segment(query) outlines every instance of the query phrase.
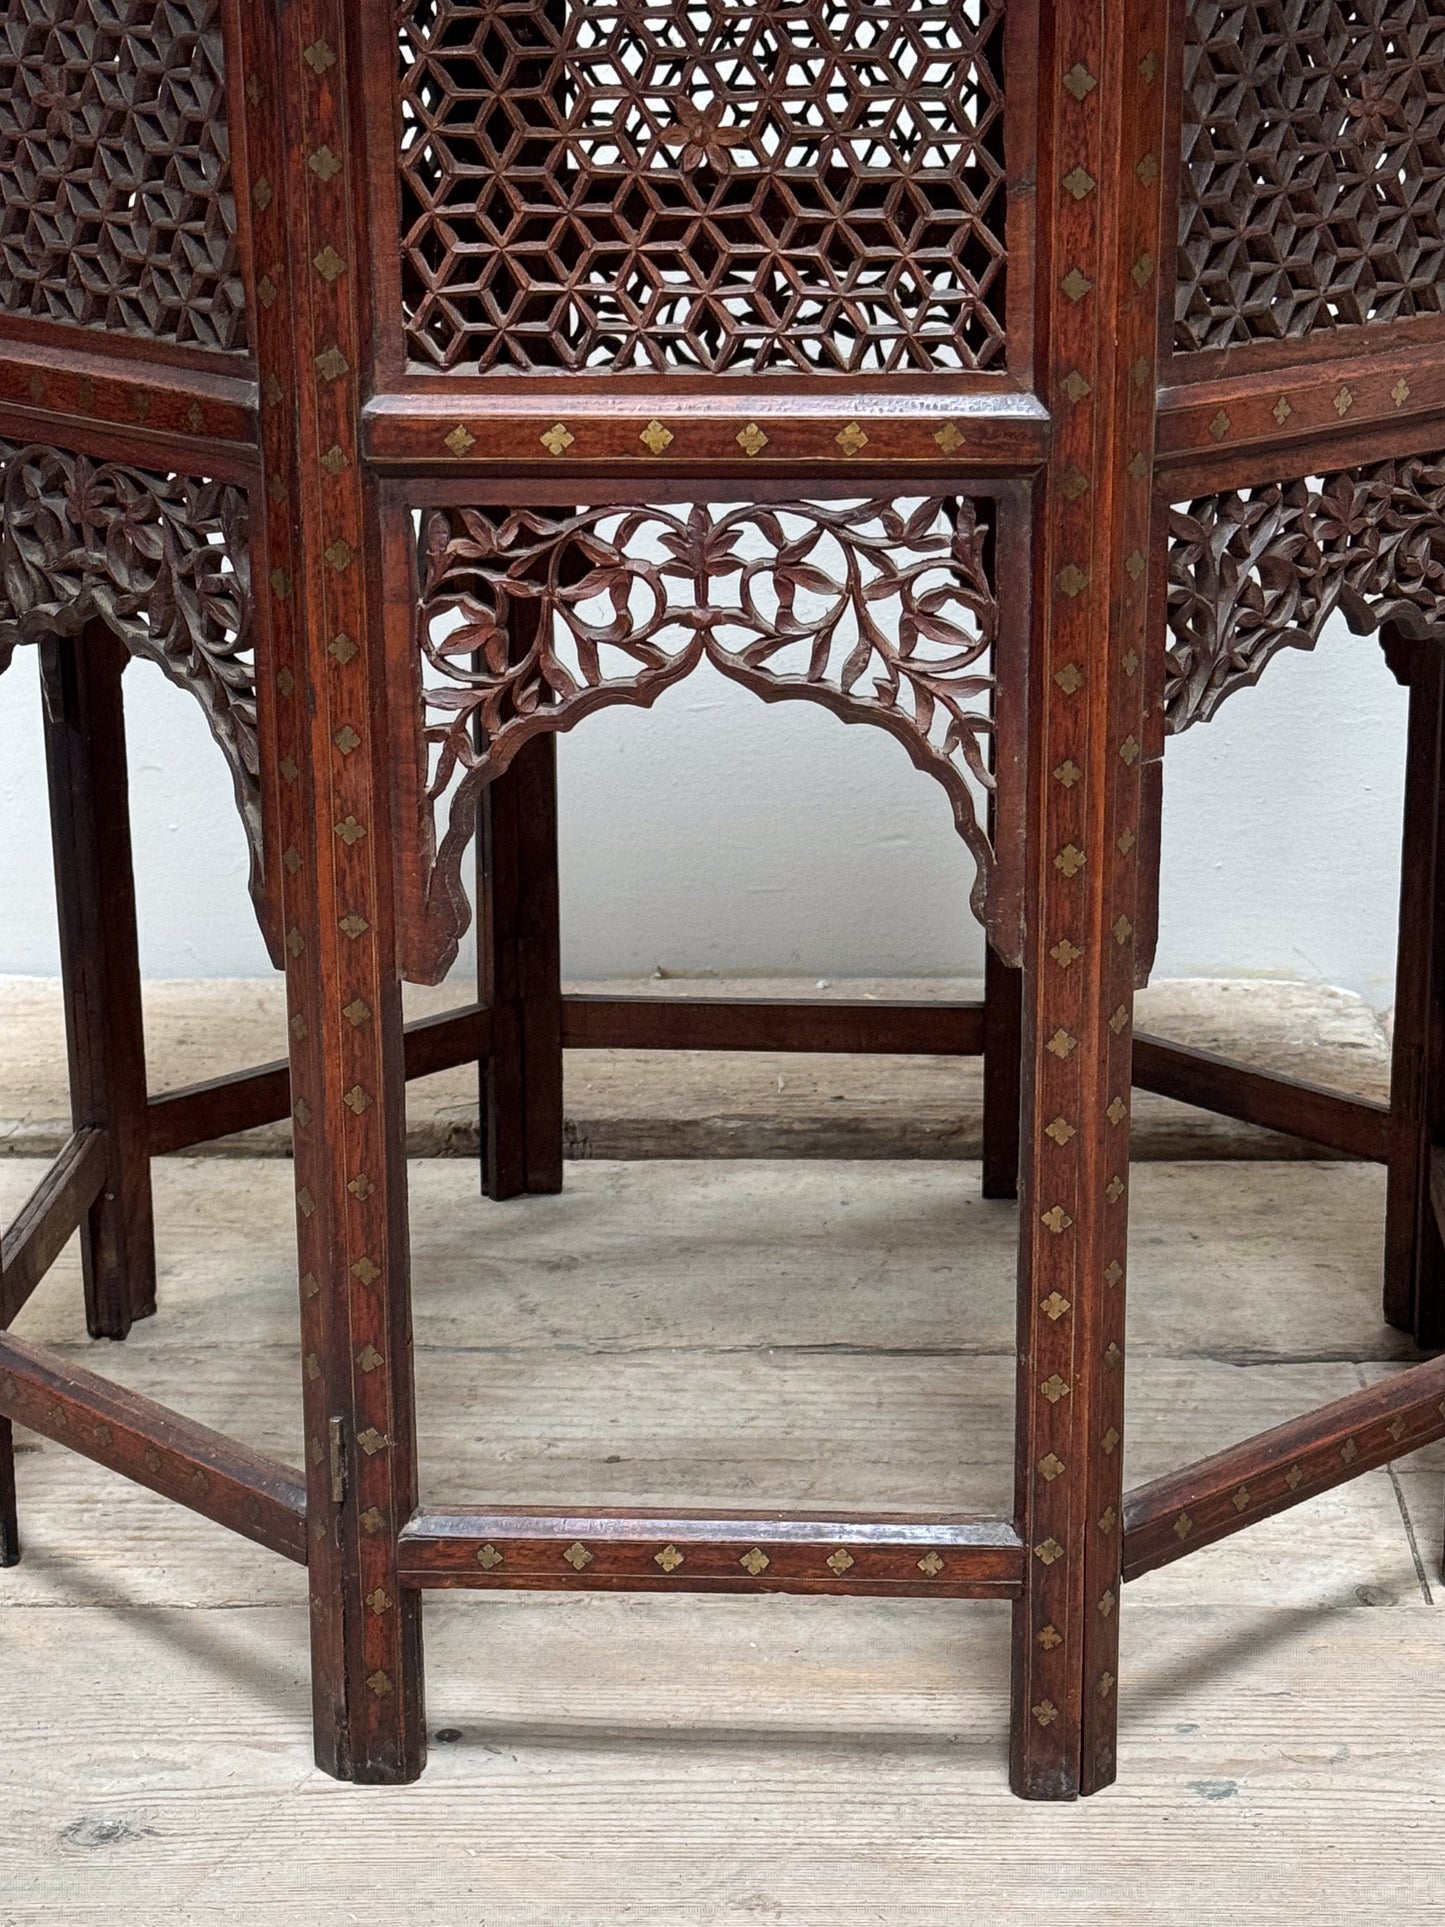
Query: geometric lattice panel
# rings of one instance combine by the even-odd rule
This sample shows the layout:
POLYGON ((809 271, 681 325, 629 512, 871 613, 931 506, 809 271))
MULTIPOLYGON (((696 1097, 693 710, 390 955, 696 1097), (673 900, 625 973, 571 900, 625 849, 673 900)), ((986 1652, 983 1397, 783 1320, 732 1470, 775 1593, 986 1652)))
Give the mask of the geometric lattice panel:
POLYGON ((0 10, 0 307, 10 312, 215 349, 244 349, 246 330, 231 197, 218 0, 5 0, 0 10))
POLYGON ((1002 360, 1004 275, 1001 44, 1003 0, 584 0, 402 0, 402 289, 410 356, 422 365, 487 369, 841 373, 980 369, 1002 360))
POLYGON ((1175 347, 1184 352, 1263 338, 1296 337, 1333 326, 1440 313, 1445 302, 1445 9, 1431 0, 1190 0, 1186 49, 1180 241, 1175 347))

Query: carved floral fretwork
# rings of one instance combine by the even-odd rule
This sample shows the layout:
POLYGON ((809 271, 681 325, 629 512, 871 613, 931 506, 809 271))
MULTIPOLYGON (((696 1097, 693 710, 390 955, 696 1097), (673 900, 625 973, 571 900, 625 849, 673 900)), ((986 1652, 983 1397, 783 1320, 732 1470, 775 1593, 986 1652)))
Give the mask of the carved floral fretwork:
POLYGON ((194 694, 229 765, 251 855, 252 890, 268 936, 270 922, 264 886, 261 800, 246 495, 231 484, 158 473, 45 447, 0 443, 0 671, 8 665, 16 645, 76 633, 100 619, 138 656, 155 662, 173 682, 194 694))
POLYGON ((1317 477, 1255 487, 1199 499, 1171 510, 1165 707, 1168 727, 1173 733, 1212 716, 1226 696, 1257 681, 1271 658, 1284 647, 1313 648, 1331 614, 1340 611, 1359 634, 1388 622, 1413 635, 1445 628, 1445 455, 1398 459, 1317 477))
POLYGON ((647 705, 704 660, 769 701, 801 696, 822 703, 846 721, 869 721, 889 730, 949 794, 957 827, 977 862, 974 908, 983 915, 993 855, 981 802, 993 788, 992 654, 999 619, 990 568, 991 531, 970 499, 937 498, 839 503, 594 507, 571 511, 455 507, 426 511, 420 523, 418 627, 426 751, 423 839, 433 849, 425 911, 434 968, 445 966, 469 915, 461 883, 461 855, 474 829, 478 793, 532 735, 568 727, 594 708, 624 702, 647 705), (436 838, 432 815, 450 795, 446 826, 436 838))

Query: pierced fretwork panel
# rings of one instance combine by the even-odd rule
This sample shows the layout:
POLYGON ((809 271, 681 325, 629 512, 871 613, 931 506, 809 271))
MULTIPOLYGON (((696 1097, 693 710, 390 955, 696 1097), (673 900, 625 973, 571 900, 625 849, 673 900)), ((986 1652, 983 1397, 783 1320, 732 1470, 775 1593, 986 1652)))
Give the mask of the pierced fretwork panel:
POLYGON ((424 914, 433 970, 445 967, 468 920, 460 857, 474 830, 478 793, 535 733, 567 728, 593 709, 620 703, 647 705, 704 660, 769 701, 801 696, 824 704, 846 721, 873 722, 898 737, 916 765, 941 781, 978 868, 973 903, 982 917, 993 859, 982 804, 993 788, 992 706, 998 611, 993 584, 992 504, 951 498, 840 503, 593 507, 570 512, 455 507, 424 512, 420 528, 418 628, 426 763, 422 839, 432 859, 424 914), (438 840, 431 820, 449 793, 449 816, 438 840))
POLYGON ((1175 347, 1183 352, 1266 338, 1296 337, 1338 325, 1438 313, 1445 309, 1445 9, 1430 0, 1190 0, 1186 43, 1179 269, 1175 347))
POLYGON ((986 368, 1002 360, 1004 276, 1001 49, 1003 0, 460 0, 405 0, 401 7, 403 286, 409 353, 423 364, 503 369, 833 373, 986 368))
POLYGON ((244 349, 246 333, 229 172, 219 0, 6 0, 0 16, 0 307, 10 312, 213 349, 244 349))
POLYGON ((1445 644, 1445 459, 1445 454, 1411 458, 1203 498, 1171 510, 1166 701, 1167 726, 1174 732, 1212 716, 1226 695, 1257 681, 1270 659, 1284 647, 1312 648, 1336 609, 1362 634, 1389 620, 1414 633, 1436 630, 1445 644))
POLYGON ((252 889, 264 931, 274 950, 276 933, 265 886, 247 502, 244 492, 230 485, 147 471, 47 448, 0 443, 0 671, 7 666, 17 645, 80 632, 97 618, 106 623, 134 655, 155 662, 174 683, 196 695, 230 770, 251 854, 252 889))

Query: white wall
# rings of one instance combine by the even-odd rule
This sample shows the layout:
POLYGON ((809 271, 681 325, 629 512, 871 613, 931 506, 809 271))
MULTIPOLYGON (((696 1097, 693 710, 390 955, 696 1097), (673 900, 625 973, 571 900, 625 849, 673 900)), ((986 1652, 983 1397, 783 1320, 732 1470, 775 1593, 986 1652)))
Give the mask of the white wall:
MULTIPOLYGON (((608 710, 561 740, 565 962, 569 975, 602 976, 665 969, 782 970, 815 975, 973 973, 981 967, 981 941, 967 910, 970 862, 953 830, 945 797, 883 732, 848 726, 808 703, 771 705, 703 670, 647 711, 608 710)), ((1257 688, 1231 697, 1216 720, 1171 743, 1166 762, 1163 916, 1158 975, 1273 975, 1330 982, 1384 1005, 1391 1000, 1406 702, 1374 644, 1337 627, 1312 656, 1286 651, 1257 688)), ((226 770, 194 701, 142 663, 126 674, 144 969, 158 977, 263 975, 269 969, 245 897, 246 853, 226 770)), ((24 648, 0 682, 0 973, 50 974, 57 968, 34 652, 24 648)))

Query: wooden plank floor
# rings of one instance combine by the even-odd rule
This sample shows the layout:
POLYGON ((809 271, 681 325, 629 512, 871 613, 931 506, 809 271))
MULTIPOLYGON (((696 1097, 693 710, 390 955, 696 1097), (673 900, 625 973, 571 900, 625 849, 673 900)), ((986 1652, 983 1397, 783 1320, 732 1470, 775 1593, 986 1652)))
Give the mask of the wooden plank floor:
MULTIPOLYGON (((444 1923, 1076 1923, 1438 1923, 1445 1912, 1445 1760, 1436 1717, 1445 1641, 1438 1574, 1445 1448, 1433 1448, 1138 1583, 1125 1594, 1119 1786, 1077 1807, 1025 1806, 1006 1792, 1007 1607, 986 1603, 436 1596, 427 1603, 430 1770, 413 1789, 338 1787, 310 1764, 301 1574, 54 1446, 20 1438, 23 1565, 0 1576, 5 1745, 0 1748, 0 1927, 48 1923, 285 1927, 390 1919, 444 1923)), ((1011 1407, 1012 1209, 977 1198, 977 1168, 962 1162, 581 1163, 561 1198, 486 1205, 466 1163, 435 1159, 412 1167, 423 1473, 427 1499, 1006 1505, 1011 1407)), ((1143 1479, 1391 1371, 1409 1354, 1378 1317, 1382 1173, 1350 1164, 1146 1164, 1135 1173, 1128 1480, 1143 1479)), ((85 1341, 71 1254, 28 1306, 17 1328, 261 1447, 300 1456, 288 1165, 277 1160, 171 1160, 157 1167, 162 1313, 119 1347, 85 1341)), ((36 1169, 0 1160, 0 1213, 13 1211, 36 1169)))

